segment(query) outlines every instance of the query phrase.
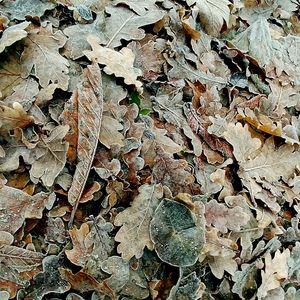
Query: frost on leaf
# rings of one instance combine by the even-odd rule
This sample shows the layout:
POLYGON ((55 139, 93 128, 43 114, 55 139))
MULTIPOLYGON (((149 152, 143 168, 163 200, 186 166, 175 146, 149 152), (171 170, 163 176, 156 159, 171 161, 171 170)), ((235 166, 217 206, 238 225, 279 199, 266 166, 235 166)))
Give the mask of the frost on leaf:
POLYGON ((199 11, 199 15, 201 23, 207 33, 213 35, 218 36, 220 32, 224 22, 228 24, 229 22, 230 10, 228 5, 231 3, 227 0, 187 0, 186 2, 190 5, 195 4, 199 11))
POLYGON ((40 178, 45 186, 52 186, 56 178, 65 166, 68 147, 68 144, 63 140, 65 136, 69 129, 69 126, 56 126, 51 132, 49 137, 45 136, 41 138, 41 141, 39 141, 35 150, 35 154, 37 159, 33 162, 30 171, 30 177, 33 182, 38 182, 40 178))
POLYGON ((196 226, 196 219, 194 214, 184 205, 175 201, 167 199, 163 199, 160 203, 156 210, 150 225, 150 232, 151 240, 153 241, 155 250, 161 260, 175 266, 189 266, 195 263, 202 248, 204 243, 203 228, 196 226))
POLYGON ((120 243, 117 248, 118 252, 121 253, 123 259, 128 260, 134 256, 139 259, 143 254, 144 248, 153 249, 153 244, 150 238, 149 231, 150 224, 155 210, 163 196, 163 189, 161 185, 153 185, 145 184, 139 188, 139 195, 133 199, 131 206, 118 214, 115 219, 114 224, 117 226, 122 226, 117 233, 115 237, 115 240, 120 243))
POLYGON ((92 51, 84 51, 84 53, 88 58, 89 60, 94 61, 105 66, 103 70, 109 75, 113 74, 117 77, 121 77, 124 78, 124 82, 129 85, 135 85, 140 92, 142 89, 142 83, 136 79, 138 76, 142 75, 141 71, 133 66, 134 60, 134 56, 133 52, 129 48, 123 47, 120 51, 116 51, 106 47, 99 45, 97 37, 90 35, 87 39, 93 49, 92 51))
MULTIPOLYGON (((153 24, 163 18, 164 12, 158 9, 154 10, 147 11, 144 15, 140 16, 135 13, 129 9, 122 7, 118 7, 108 6, 105 11, 111 16, 106 19, 104 28, 103 32, 104 38, 101 42, 101 44, 104 44, 108 47, 115 48, 121 45, 121 39, 128 41, 131 40, 139 40, 143 39, 145 35, 144 30, 139 28, 151 24, 153 24)), ((139 4, 139 8, 141 8, 140 3, 139 4)))
POLYGON ((27 36, 27 32, 25 30, 28 26, 31 23, 27 22, 23 22, 16 25, 14 25, 6 29, 3 34, 0 40, 0 53, 4 51, 5 48, 11 45, 17 41, 22 39, 27 36))
POLYGON ((31 196, 24 192, 18 189, 12 187, 4 186, 0 188, 0 226, 1 230, 7 231, 13 234, 21 227, 26 219, 41 219, 43 215, 43 211, 46 206, 49 210, 51 208, 55 199, 55 195, 41 192, 33 196, 31 196))
POLYGON ((78 134, 77 147, 77 154, 78 162, 75 173, 73 177, 73 181, 68 193, 68 200, 70 204, 75 205, 74 212, 82 194, 88 176, 91 168, 99 138, 102 118, 103 106, 103 98, 101 74, 100 69, 97 64, 93 64, 85 69, 82 76, 76 92, 78 96, 78 107, 76 107, 78 118, 77 130, 78 134))
POLYGON ((205 215, 206 221, 208 226, 213 225, 223 233, 227 233, 228 230, 235 231, 239 231, 241 227, 247 224, 250 219, 249 215, 245 213, 241 207, 236 206, 232 208, 228 208, 223 204, 218 203, 214 198, 205 205, 206 209, 205 215))
POLYGON ((264 263, 265 261, 265 265, 264 270, 261 271, 262 284, 259 287, 257 291, 257 296, 259 300, 267 296, 269 292, 279 287, 280 287, 282 281, 288 278, 288 260, 290 256, 290 252, 289 249, 285 249, 282 253, 278 250, 277 250, 273 259, 272 258, 269 252, 266 253, 264 263))
POLYGON ((69 61, 59 54, 59 49, 63 47, 67 40, 61 31, 57 31, 53 34, 52 26, 50 24, 45 27, 31 27, 27 37, 25 40, 25 48, 21 56, 21 61, 22 75, 26 77, 33 71, 33 73, 39 80, 41 86, 46 87, 50 82, 58 84, 58 87, 67 91, 69 78, 68 73, 69 61))

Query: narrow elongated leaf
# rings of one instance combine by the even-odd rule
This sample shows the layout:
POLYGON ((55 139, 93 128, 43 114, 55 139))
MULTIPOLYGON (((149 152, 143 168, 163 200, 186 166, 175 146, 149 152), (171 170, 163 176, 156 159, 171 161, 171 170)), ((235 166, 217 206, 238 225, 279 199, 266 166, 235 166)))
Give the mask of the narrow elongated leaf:
POLYGON ((77 89, 78 105, 77 109, 78 111, 78 133, 77 156, 78 162, 71 187, 68 194, 68 200, 74 207, 72 217, 69 223, 72 223, 76 209, 84 188, 92 164, 96 149, 100 132, 103 108, 103 98, 102 87, 101 72, 99 67, 96 63, 87 67, 84 71, 77 89))

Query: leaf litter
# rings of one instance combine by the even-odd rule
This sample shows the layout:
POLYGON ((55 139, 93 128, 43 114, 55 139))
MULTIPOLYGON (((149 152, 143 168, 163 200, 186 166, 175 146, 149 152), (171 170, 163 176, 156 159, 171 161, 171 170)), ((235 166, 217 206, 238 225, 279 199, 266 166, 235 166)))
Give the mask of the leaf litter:
POLYGON ((300 166, 299 139, 300 84, 298 45, 300 40, 299 1, 283 0, 260 1, 246 0, 117 0, 113 1, 41 0, 1 0, 0 5, 0 299, 90 299, 94 300, 181 299, 259 299, 300 300, 300 231, 300 166))

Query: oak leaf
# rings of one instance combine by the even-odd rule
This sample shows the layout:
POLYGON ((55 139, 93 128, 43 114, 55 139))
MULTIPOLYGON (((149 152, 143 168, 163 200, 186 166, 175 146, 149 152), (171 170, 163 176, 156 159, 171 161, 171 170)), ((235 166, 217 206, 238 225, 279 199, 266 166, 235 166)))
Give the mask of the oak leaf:
MULTIPOLYGON (((148 11, 144 14, 140 16, 128 9, 124 7, 118 7, 108 6, 105 11, 111 16, 105 20, 105 26, 103 32, 104 37, 100 42, 108 47, 115 48, 121 45, 121 40, 127 40, 125 41, 136 40, 142 40, 145 36, 144 30, 139 28, 148 25, 153 24, 163 18, 164 14, 162 10, 157 9, 148 11)), ((140 3, 139 8, 141 9, 140 3)))
POLYGON ((245 213, 241 207, 236 206, 232 208, 227 208, 224 204, 218 203, 215 199, 211 199, 205 206, 206 210, 205 214, 206 222, 208 226, 213 225, 223 233, 227 233, 228 230, 235 231, 239 231, 241 227, 247 224, 250 219, 249 215, 245 213))
POLYGON ((55 200, 55 195, 42 192, 35 195, 31 196, 24 192, 18 189, 12 187, 4 186, 0 188, 0 226, 1 230, 7 231, 13 234, 21 227, 26 219, 41 219, 43 211, 46 206, 49 210, 51 208, 55 200))
POLYGON ((103 71, 110 75, 113 74, 117 77, 121 77, 124 78, 124 82, 129 85, 134 84, 139 91, 143 90, 142 89, 142 83, 136 79, 138 76, 142 75, 141 71, 133 66, 134 60, 134 56, 133 52, 129 48, 123 47, 120 51, 116 51, 99 45, 97 37, 90 35, 87 39, 94 51, 84 51, 84 53, 88 58, 90 60, 105 65, 103 71))
POLYGON ((161 184, 155 185, 144 184, 139 189, 139 195, 132 200, 131 206, 118 214, 115 219, 114 224, 117 226, 122 226, 117 233, 115 237, 115 240, 120 243, 117 248, 119 253, 121 253, 123 259, 128 260, 134 256, 139 259, 143 255, 143 251, 145 247, 151 250, 153 249, 153 244, 150 238, 149 231, 150 222, 153 216, 155 210, 160 200, 163 196, 163 190, 161 184))
POLYGON ((265 256, 265 268, 261 272, 262 283, 259 287, 257 291, 257 296, 259 300, 267 296, 269 291, 273 290, 281 286, 282 281, 288 278, 288 260, 290 256, 290 252, 289 249, 285 249, 282 253, 278 250, 277 250, 273 259, 272 259, 271 255, 268 251, 265 256))
POLYGON ((78 266, 84 267, 90 253, 91 253, 93 244, 90 242, 91 236, 88 235, 90 231, 89 226, 87 223, 83 223, 80 228, 81 229, 74 228, 70 230, 69 231, 73 246, 73 250, 66 250, 65 252, 67 256, 68 259, 74 264, 78 266))
POLYGON ((30 177, 33 182, 38 182, 40 178, 45 186, 52 186, 56 178, 65 166, 68 147, 68 143, 63 140, 65 136, 69 129, 69 126, 58 126, 53 129, 50 133, 49 137, 42 137, 40 142, 39 141, 35 150, 36 160, 32 164, 30 171, 30 177))
POLYGON ((39 80, 41 86, 46 87, 50 82, 57 83, 59 88, 67 91, 69 78, 68 74, 69 70, 68 71, 69 61, 60 55, 59 50, 61 48, 65 45, 67 39, 60 30, 53 33, 52 25, 48 24, 46 27, 34 28, 32 26, 25 41, 25 48, 21 56, 21 61, 22 75, 26 77, 31 73, 34 67, 34 74, 39 80))

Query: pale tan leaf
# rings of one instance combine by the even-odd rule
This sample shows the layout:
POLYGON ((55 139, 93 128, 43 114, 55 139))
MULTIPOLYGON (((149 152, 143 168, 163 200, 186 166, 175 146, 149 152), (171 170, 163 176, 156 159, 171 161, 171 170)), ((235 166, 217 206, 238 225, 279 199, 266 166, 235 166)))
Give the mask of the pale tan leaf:
MULTIPOLYGON (((148 25, 153 24, 163 18, 164 14, 162 10, 157 9, 148 11, 141 16, 138 15, 129 9, 122 7, 118 7, 108 6, 105 11, 111 16, 106 20, 104 30, 104 39, 101 39, 101 44, 104 44, 108 47, 114 48, 120 46, 121 46, 121 39, 128 41, 133 40, 138 40, 143 39, 145 35, 144 30, 139 28, 148 25)), ((140 10, 141 8, 140 4, 139 6, 140 10)))
POLYGON ((119 145, 120 147, 124 146, 124 142, 125 138, 121 132, 120 132, 123 128, 123 126, 119 121, 114 118, 109 116, 103 115, 103 119, 101 124, 101 128, 99 137, 99 141, 105 146, 109 149, 114 145, 119 145))
POLYGON ((4 51, 5 48, 11 45, 17 41, 22 39, 27 36, 27 31, 26 33, 25 28, 31 23, 29 22, 23 22, 16 25, 11 26, 4 31, 0 40, 0 53, 4 51))
POLYGON ((239 231, 241 227, 247 224, 250 219, 250 216, 244 212, 242 208, 237 206, 230 208, 226 207, 224 204, 218 203, 215 199, 211 199, 205 206, 205 216, 208 226, 212 225, 211 224, 223 233, 227 233, 228 229, 232 231, 239 231))
POLYGON ((250 133, 248 129, 248 124, 243 127, 241 123, 237 123, 235 124, 231 123, 227 125, 227 129, 223 135, 228 142, 232 145, 234 149, 233 153, 235 157, 239 162, 243 162, 253 157, 253 155, 261 146, 261 141, 256 138, 252 138, 250 133))
POLYGON ((21 56, 22 75, 26 77, 31 73, 34 67, 34 74, 39 80, 41 86, 46 87, 50 82, 57 83, 60 89, 67 90, 68 86, 69 76, 67 75, 69 71, 68 68, 69 64, 67 60, 59 54, 59 49, 63 47, 67 39, 61 31, 57 31, 53 34, 52 26, 49 23, 47 26, 38 28, 32 27, 25 41, 25 48, 21 56))
POLYGON ((72 217, 70 221, 71 223, 79 201, 84 189, 86 181, 90 171, 97 146, 100 132, 103 108, 103 102, 102 81, 100 67, 96 64, 92 64, 85 69, 77 88, 78 98, 78 135, 77 154, 78 162, 71 187, 68 193, 68 200, 74 207, 72 217))
POLYGON ((94 51, 84 51, 84 53, 88 58, 90 60, 105 65, 104 70, 109 75, 113 74, 117 77, 121 77, 124 78, 125 83, 129 85, 134 84, 139 91, 143 90, 142 89, 142 83, 136 79, 138 76, 142 75, 142 71, 134 67, 133 68, 134 59, 134 55, 131 49, 124 47, 119 51, 115 51, 111 49, 99 45, 97 37, 90 35, 87 39, 94 51))
POLYGON ((139 195, 132 200, 131 206, 117 215, 114 224, 117 226, 122 226, 117 233, 115 237, 115 240, 120 243, 117 248, 123 259, 128 260, 134 256, 139 259, 143 255, 143 251, 145 247, 151 250, 153 249, 153 244, 150 238, 149 230, 150 222, 153 216, 155 210, 158 205, 160 200, 163 196, 163 189, 160 184, 154 185, 144 184, 139 189, 139 195))
POLYGON ((271 255, 268 251, 265 256, 265 268, 261 272, 262 283, 258 289, 257 294, 258 299, 260 300, 267 296, 268 292, 281 286, 282 281, 288 278, 288 260, 290 256, 290 252, 289 249, 285 249, 282 253, 278 250, 277 250, 273 259, 272 259, 271 255))
POLYGON ((89 235, 88 235, 90 231, 89 227, 87 223, 83 223, 79 229, 74 228, 68 231, 72 240, 73 248, 72 250, 66 250, 65 252, 67 256, 68 259, 74 264, 83 267, 88 259, 89 255, 92 251, 93 247, 92 248, 93 242, 92 244, 90 240, 91 236, 89 235))

